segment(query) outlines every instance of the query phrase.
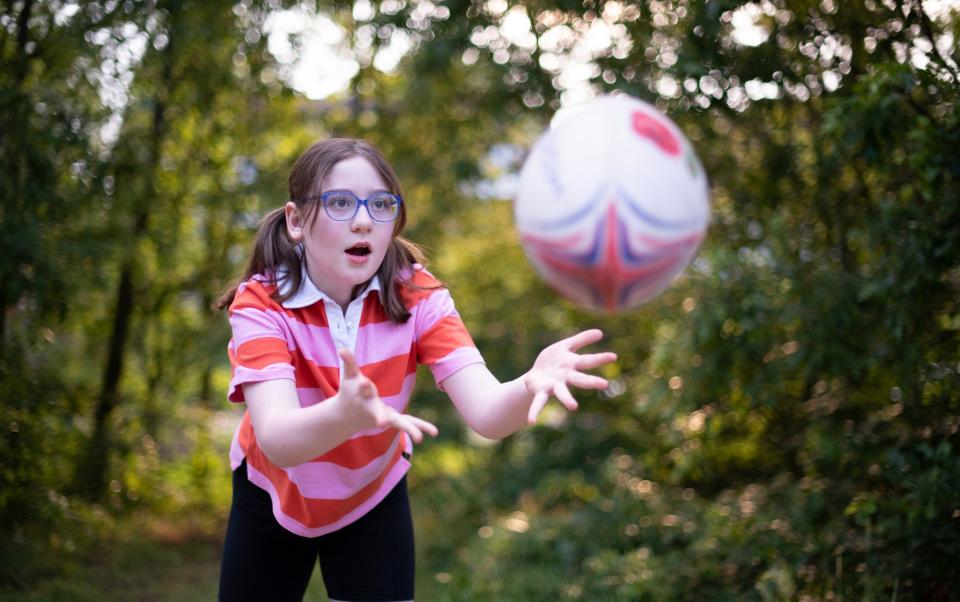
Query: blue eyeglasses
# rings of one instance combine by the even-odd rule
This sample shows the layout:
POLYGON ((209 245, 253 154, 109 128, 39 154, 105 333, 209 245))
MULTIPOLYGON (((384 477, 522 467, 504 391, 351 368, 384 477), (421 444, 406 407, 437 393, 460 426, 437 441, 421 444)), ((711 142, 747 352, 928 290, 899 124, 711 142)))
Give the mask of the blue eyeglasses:
POLYGON ((328 217, 336 221, 349 221, 355 217, 361 206, 366 207, 369 215, 374 221, 383 222, 390 222, 395 220, 399 214, 402 198, 388 192, 378 192, 366 199, 361 199, 349 191, 335 190, 324 192, 318 197, 311 197, 303 200, 320 200, 328 217))

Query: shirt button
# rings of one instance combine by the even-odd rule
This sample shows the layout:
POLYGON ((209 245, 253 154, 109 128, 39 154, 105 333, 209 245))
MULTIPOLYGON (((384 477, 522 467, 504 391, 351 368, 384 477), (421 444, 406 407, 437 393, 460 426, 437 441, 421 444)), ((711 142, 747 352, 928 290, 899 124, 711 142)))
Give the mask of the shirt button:
POLYGON ((352 322, 348 322, 347 325, 347 327, 352 329, 354 325, 354 323, 352 322))

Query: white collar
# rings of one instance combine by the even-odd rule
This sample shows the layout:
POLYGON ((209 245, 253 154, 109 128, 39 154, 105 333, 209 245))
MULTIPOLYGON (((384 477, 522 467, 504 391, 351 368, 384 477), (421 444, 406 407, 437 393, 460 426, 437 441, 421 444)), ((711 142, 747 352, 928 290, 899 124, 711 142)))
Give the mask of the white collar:
MULTIPOLYGON (((332 298, 317 288, 307 273, 305 262, 301 262, 301 285, 298 291, 282 303, 283 307, 290 309, 303 308, 322 300, 328 300, 335 303, 332 298)), ((351 302, 364 300, 373 290, 379 293, 382 289, 378 276, 374 275, 368 284, 356 299, 351 302)), ((281 295, 287 294, 291 285, 290 281, 286 277, 288 271, 282 268, 278 273, 277 279, 281 295)))

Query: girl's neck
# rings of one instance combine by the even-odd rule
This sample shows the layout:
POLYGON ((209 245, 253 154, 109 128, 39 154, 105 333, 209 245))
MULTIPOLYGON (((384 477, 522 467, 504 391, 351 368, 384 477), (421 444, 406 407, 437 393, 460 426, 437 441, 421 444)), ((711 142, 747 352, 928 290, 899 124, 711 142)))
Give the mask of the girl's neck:
POLYGON ((330 286, 321 279, 311 274, 308 266, 305 272, 305 276, 309 278, 314 287, 332 300, 340 306, 341 311, 345 313, 347 308, 354 297, 353 293, 355 286, 349 285, 344 289, 338 290, 337 287, 330 286))

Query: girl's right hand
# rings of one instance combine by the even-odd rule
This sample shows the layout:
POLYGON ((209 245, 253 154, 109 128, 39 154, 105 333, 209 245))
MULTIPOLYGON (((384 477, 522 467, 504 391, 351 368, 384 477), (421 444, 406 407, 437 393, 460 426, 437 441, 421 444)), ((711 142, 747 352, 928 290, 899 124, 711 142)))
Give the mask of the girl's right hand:
POLYGON ((344 420, 357 432, 373 428, 394 427, 408 434, 415 443, 421 443, 424 432, 435 437, 438 433, 437 427, 431 423, 409 414, 403 414, 382 401, 373 382, 361 373, 352 352, 346 349, 341 349, 337 352, 344 364, 344 376, 335 399, 344 420))

